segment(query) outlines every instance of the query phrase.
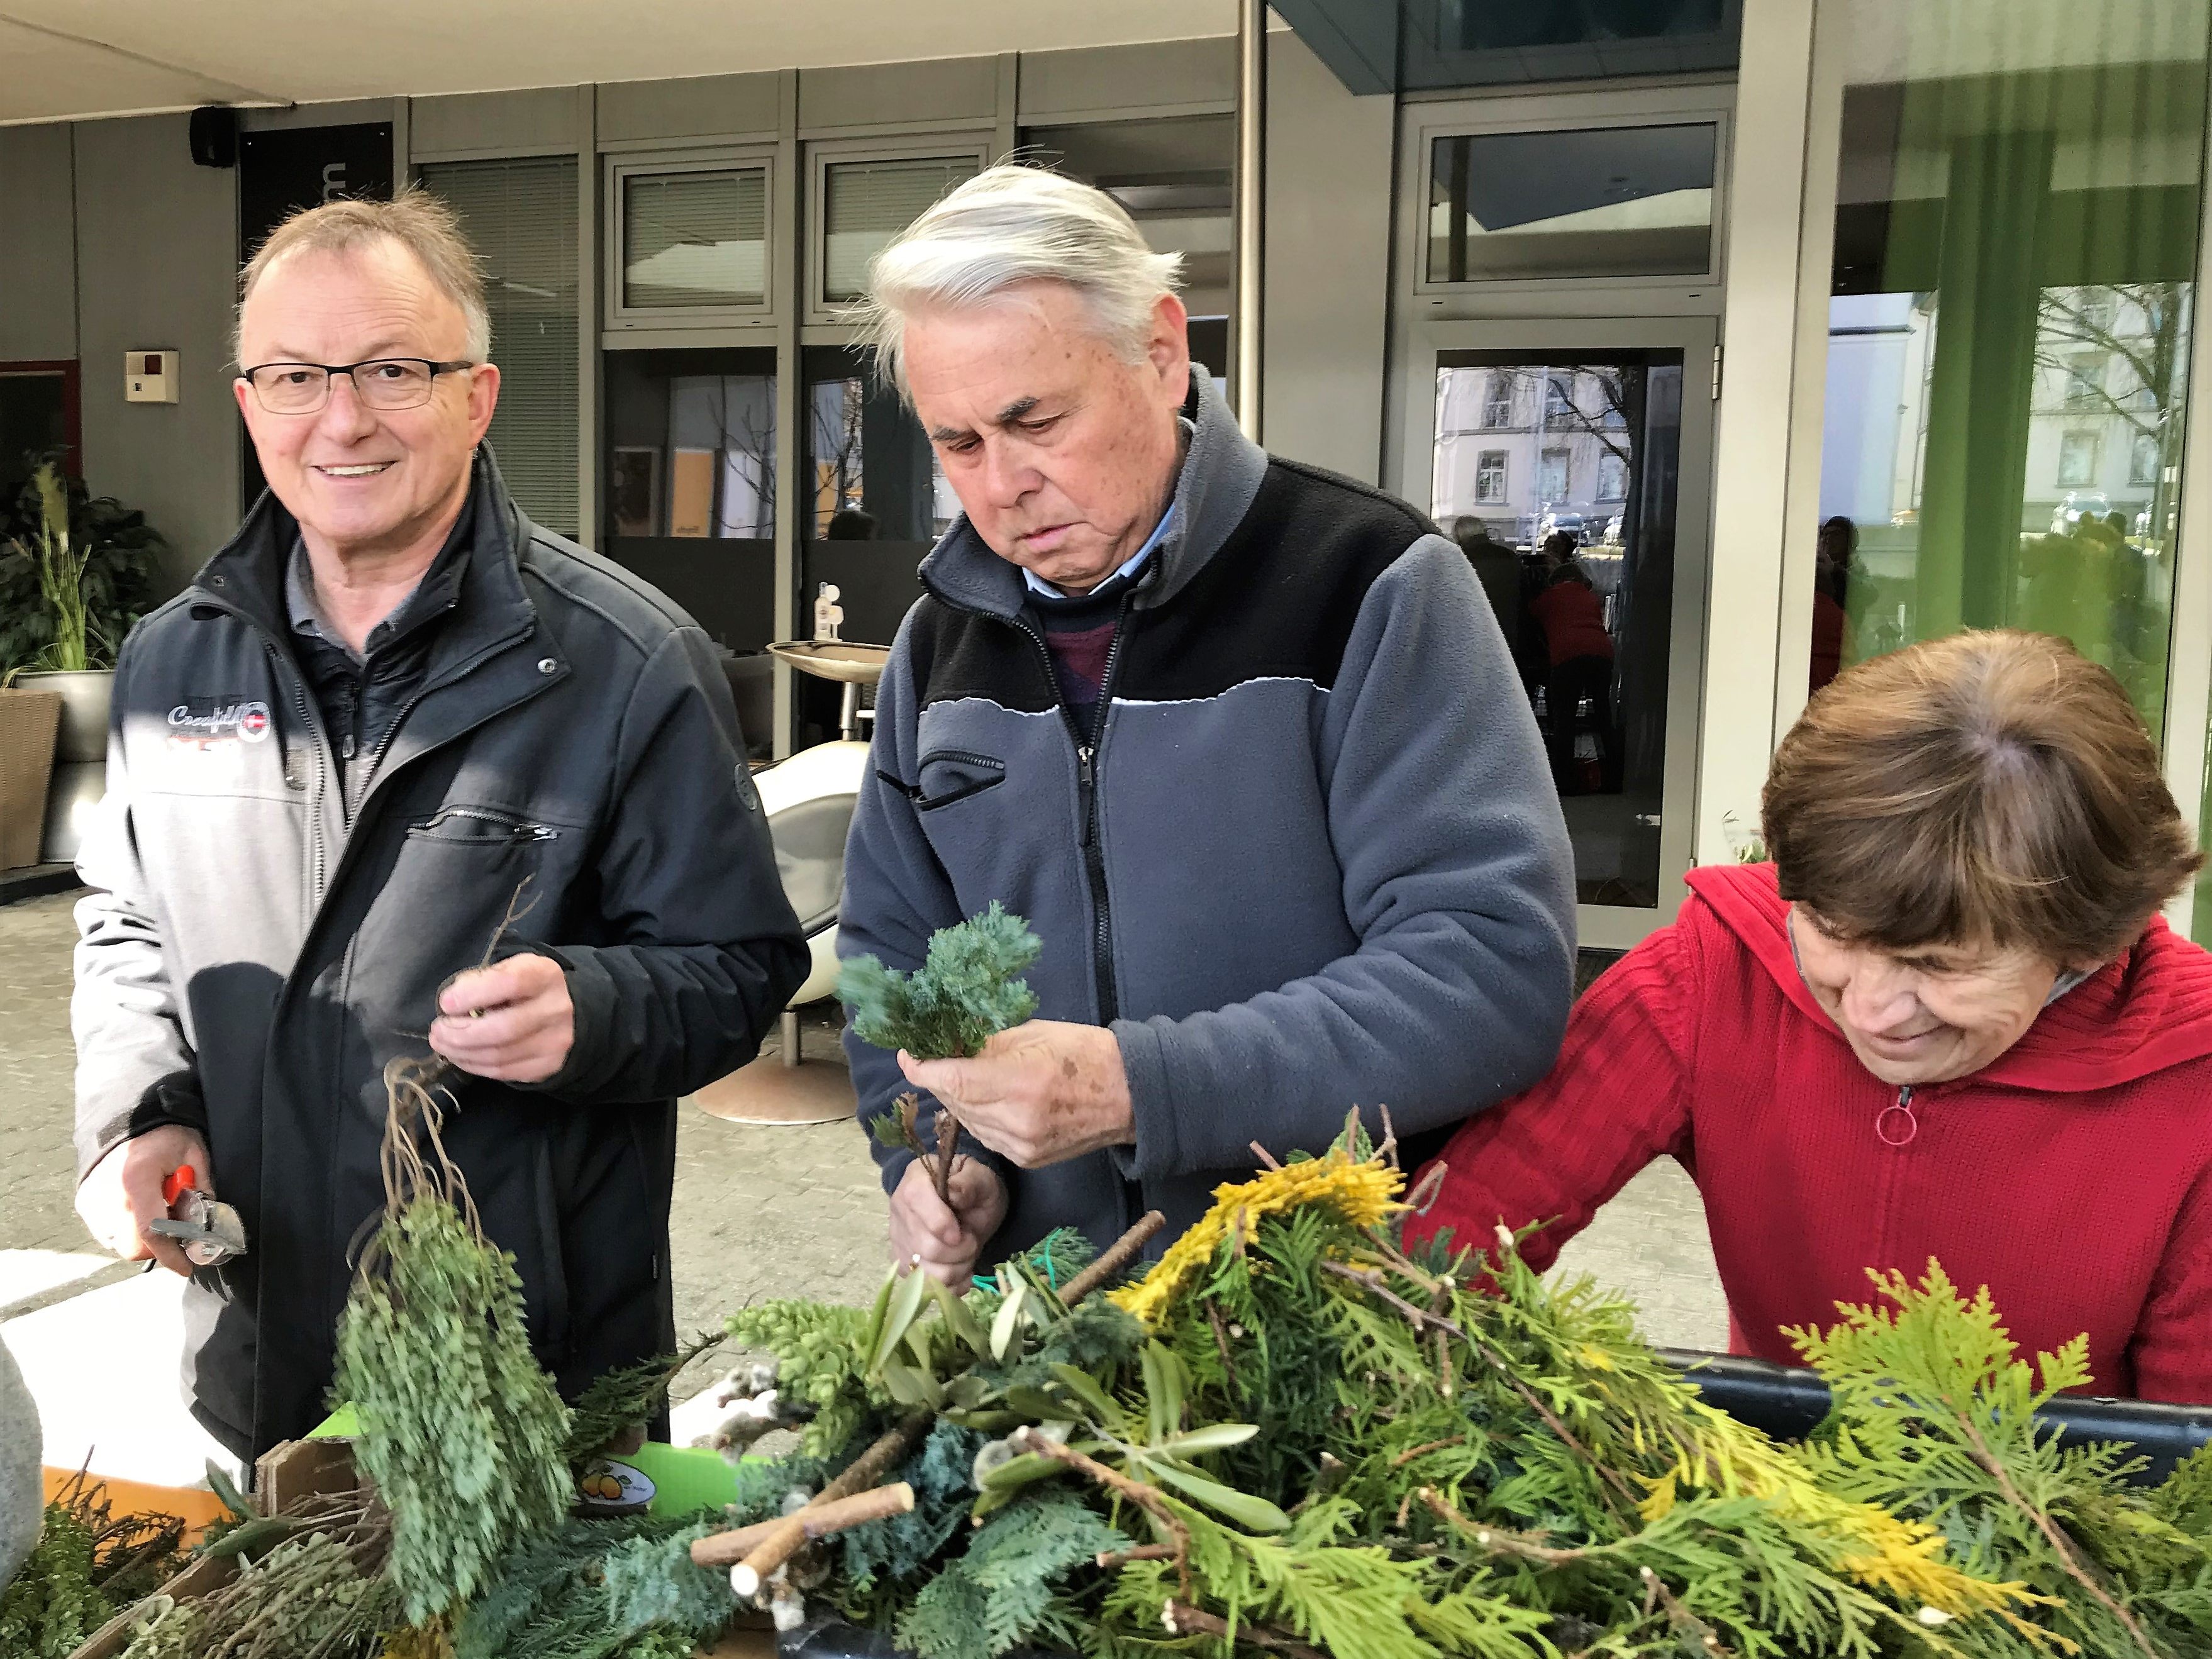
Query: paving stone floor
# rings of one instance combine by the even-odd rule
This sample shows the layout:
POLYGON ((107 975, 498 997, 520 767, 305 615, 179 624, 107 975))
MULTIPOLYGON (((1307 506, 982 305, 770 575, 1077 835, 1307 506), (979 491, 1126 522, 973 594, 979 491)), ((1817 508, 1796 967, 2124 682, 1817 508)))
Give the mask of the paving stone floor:
MULTIPOLYGON (((884 1203, 862 1136, 848 1123, 804 1127, 741 1126, 714 1119, 687 1105, 680 1118, 672 1229, 678 1331, 711 1329, 726 1310, 751 1300, 790 1296, 856 1299, 872 1295, 887 1257, 884 1203)), ((73 896, 58 894, 0 907, 0 1305, 64 1279, 88 1277, 100 1264, 71 1210, 70 1075, 74 1057, 68 1022, 73 896)), ((1561 1270, 1589 1273, 1638 1300, 1649 1334, 1664 1345, 1711 1348, 1725 1344, 1726 1321, 1696 1189, 1674 1164, 1664 1161, 1642 1174, 1568 1249, 1561 1270)), ((812 1019, 805 1039, 809 1056, 832 1052, 828 1019, 812 1019)), ((150 1292, 106 1283, 85 1295, 136 1304, 150 1292)), ((51 1326, 10 1321, 0 1332, 15 1344, 51 1326)))

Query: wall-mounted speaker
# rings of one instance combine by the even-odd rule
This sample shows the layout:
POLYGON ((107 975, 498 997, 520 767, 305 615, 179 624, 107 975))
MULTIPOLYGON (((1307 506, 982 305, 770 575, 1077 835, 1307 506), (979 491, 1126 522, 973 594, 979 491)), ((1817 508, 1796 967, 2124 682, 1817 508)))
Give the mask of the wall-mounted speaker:
POLYGON ((191 160, 200 166, 219 168, 232 168, 237 162, 239 121, 237 110, 228 106, 210 106, 196 108, 190 116, 189 138, 191 160))

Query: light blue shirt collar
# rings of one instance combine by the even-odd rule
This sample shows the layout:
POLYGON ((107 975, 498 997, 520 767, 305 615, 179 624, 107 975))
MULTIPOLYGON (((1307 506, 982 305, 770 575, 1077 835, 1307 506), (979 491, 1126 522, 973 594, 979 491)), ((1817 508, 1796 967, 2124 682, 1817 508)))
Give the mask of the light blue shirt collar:
MULTIPOLYGON (((1171 501, 1162 519, 1138 551, 1121 565, 1109 580, 1131 575, 1138 570, 1164 539, 1172 526, 1176 514, 1176 504, 1171 501)), ((1045 580, 1026 568, 1022 568, 1021 573, 1029 591, 1050 598, 1063 599, 1071 597, 1057 586, 1045 580)))

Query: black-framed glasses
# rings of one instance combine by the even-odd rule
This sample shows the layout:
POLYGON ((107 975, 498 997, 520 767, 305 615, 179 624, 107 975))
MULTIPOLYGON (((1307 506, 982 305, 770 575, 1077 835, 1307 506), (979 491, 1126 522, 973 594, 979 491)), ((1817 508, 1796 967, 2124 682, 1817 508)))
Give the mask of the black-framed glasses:
POLYGON ((436 361, 413 357, 389 357, 338 366, 283 362, 262 364, 242 370, 263 409, 271 413, 291 415, 319 412, 327 404, 331 377, 343 374, 351 378, 356 396, 365 406, 382 410, 403 410, 428 403, 437 374, 471 369, 478 365, 470 360, 436 361))

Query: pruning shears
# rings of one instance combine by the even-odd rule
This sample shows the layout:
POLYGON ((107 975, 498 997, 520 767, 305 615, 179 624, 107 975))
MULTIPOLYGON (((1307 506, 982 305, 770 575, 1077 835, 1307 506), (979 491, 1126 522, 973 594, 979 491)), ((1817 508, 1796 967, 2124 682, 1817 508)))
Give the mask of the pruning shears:
POLYGON ((186 1164, 172 1172, 163 1182, 162 1197, 169 1210, 169 1217, 150 1223, 152 1232, 178 1242, 188 1261, 197 1267, 211 1267, 246 1254, 246 1230, 235 1208, 216 1199, 199 1187, 199 1176, 194 1166, 186 1164))

